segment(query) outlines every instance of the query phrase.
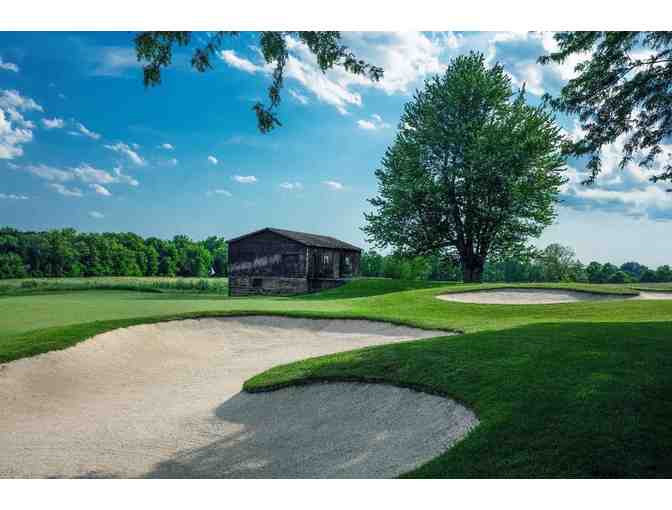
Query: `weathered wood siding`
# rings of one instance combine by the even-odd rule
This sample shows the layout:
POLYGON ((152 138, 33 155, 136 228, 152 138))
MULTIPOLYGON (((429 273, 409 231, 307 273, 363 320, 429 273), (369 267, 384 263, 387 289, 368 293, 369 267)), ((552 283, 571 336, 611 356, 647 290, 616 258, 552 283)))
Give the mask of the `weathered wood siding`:
POLYGON ((308 292, 308 287, 306 279, 307 265, 307 248, 302 244, 271 232, 264 232, 257 235, 236 241, 229 245, 229 286, 231 295, 270 294, 291 294, 308 292))
POLYGON ((231 243, 229 247, 229 255, 230 261, 229 274, 235 276, 268 276, 301 277, 306 278, 306 258, 307 250, 305 246, 297 242, 269 232, 265 232, 231 243))
POLYGON ((270 276, 254 276, 240 275, 229 279, 229 290, 231 296, 264 295, 285 295, 302 294, 310 292, 309 281, 307 278, 290 278, 270 276))

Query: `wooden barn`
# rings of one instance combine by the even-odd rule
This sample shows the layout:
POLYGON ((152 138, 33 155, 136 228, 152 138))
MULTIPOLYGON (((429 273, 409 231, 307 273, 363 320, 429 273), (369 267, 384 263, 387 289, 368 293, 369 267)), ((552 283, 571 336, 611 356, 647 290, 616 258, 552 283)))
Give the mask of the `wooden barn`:
POLYGON ((236 296, 261 294, 288 295, 312 292, 335 287, 344 283, 359 272, 361 249, 355 246, 332 237, 272 228, 266 228, 229 240, 228 244, 229 295, 236 296))

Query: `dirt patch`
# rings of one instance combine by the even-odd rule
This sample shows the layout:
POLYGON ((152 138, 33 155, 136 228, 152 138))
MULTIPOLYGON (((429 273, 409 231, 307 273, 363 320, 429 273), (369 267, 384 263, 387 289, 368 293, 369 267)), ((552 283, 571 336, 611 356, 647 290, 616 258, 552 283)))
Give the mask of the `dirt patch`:
POLYGON ((473 415, 446 399, 378 385, 323 385, 253 395, 239 394, 243 381, 272 366, 314 356, 392 342, 447 335, 442 331, 429 331, 370 321, 348 320, 318 320, 272 317, 243 317, 176 321, 131 327, 108 332, 70 348, 4 364, 0 376, 0 477, 73 477, 220 476, 393 476, 429 459, 456 439, 448 430, 463 430, 473 423, 473 415), (311 456, 320 451, 329 462, 311 456), (404 432, 396 423, 415 427, 404 432), (427 421, 424 430, 416 427, 427 421))

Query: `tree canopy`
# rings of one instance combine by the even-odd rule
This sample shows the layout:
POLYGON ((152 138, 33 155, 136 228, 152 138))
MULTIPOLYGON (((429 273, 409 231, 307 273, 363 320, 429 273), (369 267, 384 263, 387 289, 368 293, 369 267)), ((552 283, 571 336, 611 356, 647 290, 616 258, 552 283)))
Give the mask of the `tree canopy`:
POLYGON ((227 272, 227 244, 224 239, 213 236, 201 242, 196 242, 183 235, 175 236, 171 241, 152 237, 144 239, 133 233, 80 233, 72 229, 55 230, 39 232, 21 231, 4 227, 0 231, 0 278, 106 276, 225 276, 227 272))
POLYGON ((579 139, 567 142, 566 153, 578 157, 588 157, 587 168, 590 173, 587 183, 593 182, 601 170, 601 149, 624 136, 624 147, 620 167, 635 159, 642 167, 650 167, 664 156, 660 170, 652 177, 652 181, 672 180, 672 160, 669 153, 665 154, 665 143, 672 133, 672 32, 560 32, 554 35, 559 49, 540 58, 541 63, 563 63, 573 56, 591 55, 577 66, 578 75, 566 84, 558 97, 545 96, 551 105, 561 112, 578 115, 583 133, 579 139))
POLYGON ((562 135, 551 113, 542 106, 532 107, 525 102, 524 89, 514 93, 509 78, 499 64, 487 68, 483 54, 474 53, 452 60, 444 74, 425 80, 424 89, 415 93, 413 100, 405 105, 395 141, 387 150, 376 175, 379 181, 379 196, 369 200, 376 210, 365 216, 367 224, 363 229, 372 243, 381 248, 391 246, 399 253, 420 255, 437 251, 456 253, 461 261, 464 281, 480 281, 485 261, 489 254, 506 254, 522 249, 529 237, 537 236, 554 218, 557 193, 565 180, 562 175, 565 160, 561 153, 562 135))
MULTIPOLYGON (((289 56, 287 37, 293 36, 306 45, 315 56, 319 67, 323 72, 334 67, 342 67, 352 74, 365 76, 374 81, 379 81, 383 76, 383 69, 357 58, 351 50, 340 42, 340 32, 334 31, 264 31, 259 34, 260 50, 267 64, 273 64, 272 81, 268 89, 268 104, 256 103, 253 107, 257 117, 258 129, 265 134, 281 124, 275 112, 280 103, 285 66, 289 56)), ((161 83, 163 69, 172 64, 173 47, 188 47, 192 41, 192 32, 184 31, 147 31, 137 34, 134 41, 137 58, 143 63, 143 79, 146 87, 155 86, 161 83)), ((220 49, 224 40, 240 33, 229 31, 218 31, 208 35, 208 41, 194 49, 191 59, 191 66, 201 73, 213 68, 212 59, 220 49)))

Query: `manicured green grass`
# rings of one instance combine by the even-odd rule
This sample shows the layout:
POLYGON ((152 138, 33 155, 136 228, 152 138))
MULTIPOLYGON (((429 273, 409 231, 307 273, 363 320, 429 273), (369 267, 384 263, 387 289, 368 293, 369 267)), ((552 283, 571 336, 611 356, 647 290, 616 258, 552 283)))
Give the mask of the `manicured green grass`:
POLYGON ((444 287, 448 285, 457 285, 457 282, 422 281, 418 280, 404 280, 381 278, 358 278, 351 281, 346 285, 314 294, 297 297, 300 299, 311 300, 323 300, 367 297, 411 290, 444 287))
MULTIPOLYGON (((617 300, 548 305, 481 305, 440 301, 437 294, 516 285, 471 285, 362 279, 320 295, 286 298, 227 298, 214 294, 97 290, 0 296, 0 363, 69 346, 103 332, 120 327, 175 318, 256 313, 314 317, 369 318, 429 328, 460 331, 468 334, 377 347, 313 359, 275 368, 246 382, 246 390, 255 391, 319 380, 366 380, 392 383, 447 395, 464 402, 476 411, 481 423, 462 443, 410 475, 455 477, 472 476, 588 477, 595 476, 672 476, 672 427, 672 301, 617 300)), ((534 285, 587 291, 634 293, 625 286, 534 285)))
POLYGON ((128 291, 91 290, 87 291, 55 292, 0 297, 0 357, 6 339, 16 335, 47 328, 58 327, 100 321, 165 316, 173 316, 198 312, 209 313, 220 313, 246 311, 286 311, 297 310, 338 311, 347 309, 347 304, 341 306, 337 303, 325 302, 301 303, 286 299, 230 299, 209 294, 155 293, 128 291))
POLYGON ((672 292, 672 282, 668 282, 666 283, 645 283, 629 284, 628 287, 638 290, 648 290, 660 292, 672 292))

